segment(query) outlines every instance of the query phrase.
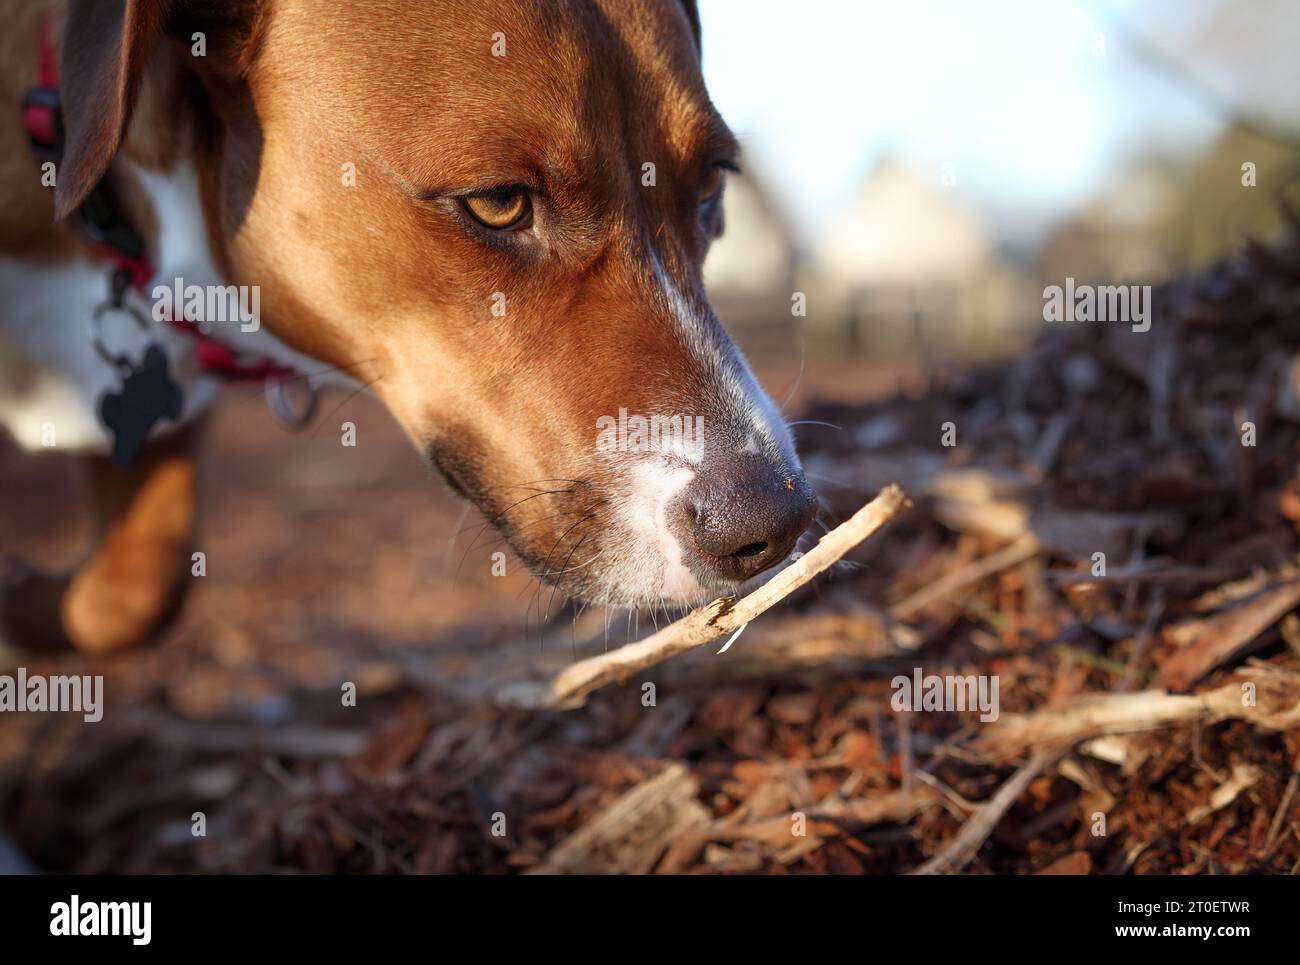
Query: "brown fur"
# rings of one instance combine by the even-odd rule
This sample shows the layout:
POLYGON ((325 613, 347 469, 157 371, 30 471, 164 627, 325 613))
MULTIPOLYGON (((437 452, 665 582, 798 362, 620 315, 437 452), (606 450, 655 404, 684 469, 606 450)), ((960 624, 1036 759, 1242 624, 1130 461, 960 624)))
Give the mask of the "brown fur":
MULTIPOLYGON (((122 13, 104 0, 74 0, 63 55, 69 146, 56 197, 59 214, 72 210, 121 149, 141 164, 163 168, 189 153, 197 164, 212 248, 231 283, 261 285, 263 322, 290 346, 354 374, 371 386, 454 486, 474 498, 536 569, 589 537, 594 550, 616 504, 614 469, 593 454, 596 418, 619 411, 719 413, 718 372, 691 350, 653 273, 655 260, 705 323, 705 337, 723 355, 733 350, 703 297, 700 267, 712 237, 699 212, 700 188, 714 165, 731 162, 738 148, 706 96, 699 70, 695 8, 678 0, 576 0, 414 4, 401 0, 207 3, 129 0, 122 13), (505 183, 525 183, 537 192, 537 239, 506 243, 467 226, 450 194, 505 183), (190 34, 199 28, 209 37, 207 58, 188 57, 190 34), (657 165, 657 187, 641 186, 641 165, 657 165), (492 35, 506 34, 508 56, 491 57, 492 35), (508 299, 505 319, 490 314, 496 291, 508 299), (356 164, 356 187, 342 185, 341 165, 356 164), (521 496, 543 489, 557 491, 516 506, 521 496)), ((33 231, 50 202, 25 188, 21 222, 33 231)), ((63 616, 72 625, 99 595, 75 588, 63 616)), ((35 4, 2 0, 30 36, 35 4)), ((12 164, 13 125, 1 126, 0 157, 12 164)), ((167 489, 186 490, 183 473, 169 471, 167 489)), ((168 516, 163 542, 177 540, 177 521, 168 516)), ((20 75, 35 65, 26 55, 12 62, 20 75)), ((121 573, 106 561, 97 574, 121 573)))
MULTIPOLYGON (((409 5, 395 0, 357 5, 301 4, 274 14, 246 82, 259 126, 226 133, 222 171, 208 174, 208 186, 241 183, 255 170, 257 191, 247 202, 216 189, 208 198, 235 278, 262 283, 264 315, 286 342, 339 366, 356 365, 418 444, 429 448, 455 485, 494 515, 544 480, 590 480, 605 470, 591 457, 595 420, 622 407, 650 413, 672 398, 687 411, 707 410, 714 372, 702 371, 688 351, 648 270, 652 244, 681 289, 702 301, 699 267, 708 243, 697 223, 698 186, 710 164, 731 159, 736 147, 703 91, 687 19, 675 3, 409 5), (434 199, 442 190, 527 182, 540 186, 561 223, 543 244, 520 252, 487 249, 434 199), (312 97, 288 97, 286 78, 311 78, 312 97), (492 58, 489 38, 498 30, 508 38, 508 57, 492 58), (659 187, 640 187, 641 162, 655 162, 659 187), (491 299, 498 290, 507 297, 507 318, 491 317, 491 299), (340 164, 357 164, 357 187, 340 185, 340 164)), ((601 492, 586 491, 532 500, 507 521, 517 551, 540 560, 582 511, 601 515, 601 492)))

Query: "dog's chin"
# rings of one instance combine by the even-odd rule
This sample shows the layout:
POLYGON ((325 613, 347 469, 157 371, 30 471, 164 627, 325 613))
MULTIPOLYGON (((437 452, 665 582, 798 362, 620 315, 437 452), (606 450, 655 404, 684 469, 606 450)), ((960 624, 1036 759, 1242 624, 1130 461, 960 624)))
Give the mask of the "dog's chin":
POLYGON ((640 545, 635 539, 621 538, 612 533, 607 543, 590 552, 582 550, 583 560, 592 559, 591 565, 572 567, 561 573, 553 566, 538 566, 532 553, 521 553, 534 577, 572 601, 621 609, 660 611, 688 610, 721 597, 737 597, 763 584, 786 564, 780 564, 748 580, 738 581, 715 575, 699 573, 675 559, 664 556, 657 545, 640 545))
POLYGON ((790 562, 790 556, 749 579, 739 580, 714 571, 689 555, 666 527, 655 524, 635 526, 618 525, 623 521, 601 513, 601 517, 565 526, 543 540, 525 540, 522 532, 501 531, 534 578, 572 601, 616 608, 662 610, 690 609, 721 597, 738 597, 764 584, 790 562))
MULTIPOLYGON (((747 580, 737 580, 706 560, 694 546, 685 544, 678 528, 669 524, 668 505, 694 475, 690 468, 644 463, 615 481, 582 484, 581 491, 527 498, 531 503, 529 516, 484 507, 482 498, 475 501, 538 582, 579 603, 630 609, 685 610, 721 597, 735 597, 764 582, 785 564, 781 563, 747 580)), ((479 487, 463 487, 482 497, 479 487)))
POLYGON ((557 542, 555 538, 544 545, 533 545, 517 538, 518 534, 503 533, 513 550, 539 583, 578 603, 630 609, 666 609, 689 608, 721 596, 734 594, 740 585, 731 581, 702 579, 677 559, 666 556, 658 544, 614 528, 583 536, 575 530, 557 542))
POLYGON ((739 585, 732 583, 695 584, 681 587, 665 587, 662 592, 648 590, 643 581, 617 572, 597 572, 592 574, 592 579, 579 581, 564 576, 557 580, 543 577, 540 572, 533 570, 533 575, 546 585, 556 588, 564 597, 577 603, 604 606, 616 609, 662 611, 689 610, 717 598, 737 595, 740 589, 739 585))

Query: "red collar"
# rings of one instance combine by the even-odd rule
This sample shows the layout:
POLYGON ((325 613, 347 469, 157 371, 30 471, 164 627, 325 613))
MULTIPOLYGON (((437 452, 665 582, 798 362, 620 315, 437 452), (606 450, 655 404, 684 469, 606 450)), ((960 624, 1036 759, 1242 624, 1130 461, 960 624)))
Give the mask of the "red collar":
MULTIPOLYGON (((98 254, 126 276, 131 287, 142 293, 155 273, 146 245, 119 205, 107 178, 94 187, 74 216, 98 254)), ((40 160, 59 162, 64 148, 57 52, 51 36, 51 18, 48 11, 43 20, 36 86, 29 89, 23 99, 22 112, 23 124, 33 151, 40 160)), ((228 346, 201 331, 197 323, 181 318, 167 318, 168 325, 192 337, 196 344, 196 363, 201 371, 231 381, 260 381, 269 384, 300 377, 295 370, 264 357, 242 358, 228 346)))

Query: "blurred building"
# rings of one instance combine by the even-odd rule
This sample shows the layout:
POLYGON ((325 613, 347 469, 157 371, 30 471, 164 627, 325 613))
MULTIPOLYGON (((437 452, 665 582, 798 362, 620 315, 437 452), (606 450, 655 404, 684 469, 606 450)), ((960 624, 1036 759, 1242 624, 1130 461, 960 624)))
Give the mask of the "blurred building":
POLYGON ((1151 161, 1128 168, 1107 180, 1081 209, 1052 229, 1043 241, 1038 257, 1039 279, 1045 284, 1063 285, 1067 277, 1090 284, 1153 283, 1166 279, 1171 269, 1170 253, 1163 243, 1157 227, 1169 217, 1179 193, 1172 172, 1165 166, 1151 161))
POLYGON ((1300 212, 1300 152, 1295 148, 1238 128, 1230 128, 1197 154, 1151 151, 1117 169, 1076 212, 1058 222, 1044 239, 1037 260, 1039 278, 1046 284, 1061 284, 1067 276, 1086 283, 1155 283, 1226 257, 1233 257, 1250 240, 1268 241, 1285 229, 1280 204, 1300 212), (1251 165, 1251 186, 1245 184, 1244 164, 1251 165))
POLYGON ((1026 276, 1019 266, 995 244, 992 233, 979 215, 962 203, 957 190, 888 158, 875 166, 858 194, 817 245, 812 262, 799 278, 809 292, 809 338, 853 350, 914 355, 926 359, 970 357, 998 351, 1023 323, 1026 276))

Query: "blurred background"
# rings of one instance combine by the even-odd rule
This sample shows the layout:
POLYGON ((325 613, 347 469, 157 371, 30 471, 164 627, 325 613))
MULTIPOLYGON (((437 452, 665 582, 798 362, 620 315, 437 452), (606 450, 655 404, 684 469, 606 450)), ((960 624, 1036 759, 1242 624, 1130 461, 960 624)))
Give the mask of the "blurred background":
POLYGON ((1279 230, 1278 199, 1295 199, 1300 165, 1300 7, 1288 0, 1090 0, 882 3, 805 2, 701 0, 705 74, 712 98, 745 147, 744 175, 728 183, 725 231, 705 270, 716 308, 745 348, 770 370, 795 348, 818 360, 805 377, 820 377, 829 391, 854 394, 893 374, 1009 354, 1041 331, 1042 287, 1065 282, 1155 283, 1238 251, 1247 238, 1267 239, 1279 230), (807 294, 807 316, 791 320, 791 291, 807 294), (1255 188, 1243 189, 1243 164, 1254 164, 1255 188), (847 365, 858 377, 832 374, 847 365))

